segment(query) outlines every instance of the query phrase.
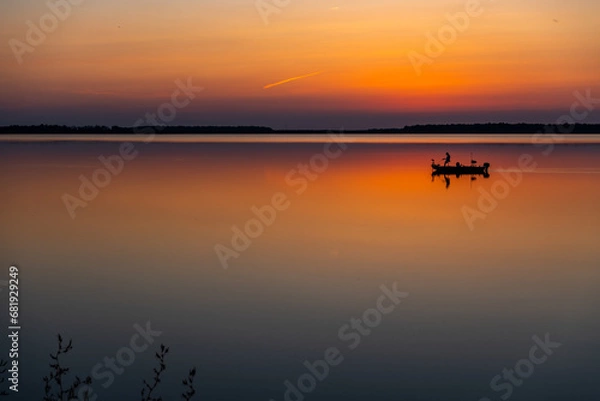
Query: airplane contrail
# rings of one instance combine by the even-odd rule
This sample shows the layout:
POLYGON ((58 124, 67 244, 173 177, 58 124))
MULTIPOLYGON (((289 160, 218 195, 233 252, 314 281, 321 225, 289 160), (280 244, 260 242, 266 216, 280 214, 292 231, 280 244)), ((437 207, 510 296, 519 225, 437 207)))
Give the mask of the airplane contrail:
POLYGON ((300 76, 287 79, 271 84, 266 85, 263 89, 267 89, 280 85, 291 82, 297 80, 306 78, 314 76, 322 73, 322 71, 317 71, 319 72, 316 72, 300 76))

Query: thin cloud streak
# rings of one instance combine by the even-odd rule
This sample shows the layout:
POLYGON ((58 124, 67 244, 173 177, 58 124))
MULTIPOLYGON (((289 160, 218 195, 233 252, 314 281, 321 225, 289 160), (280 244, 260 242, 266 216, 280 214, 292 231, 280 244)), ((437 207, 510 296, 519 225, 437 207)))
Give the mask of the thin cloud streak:
POLYGON ((322 73, 322 71, 317 71, 319 72, 316 72, 300 76, 287 79, 271 84, 269 84, 263 87, 263 89, 267 89, 284 84, 294 81, 314 76, 318 75, 322 73))

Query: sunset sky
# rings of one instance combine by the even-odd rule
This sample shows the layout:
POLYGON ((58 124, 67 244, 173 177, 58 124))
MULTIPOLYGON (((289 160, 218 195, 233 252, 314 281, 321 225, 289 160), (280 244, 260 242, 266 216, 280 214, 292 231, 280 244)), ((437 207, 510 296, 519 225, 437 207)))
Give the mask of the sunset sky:
MULTIPOLYGON (((171 99, 176 80, 192 78, 193 84, 205 88, 188 106, 180 110, 171 125, 264 125, 280 128, 367 128, 431 122, 532 121, 553 122, 574 103, 573 91, 590 89, 600 98, 600 0, 481 0, 480 15, 468 17, 469 27, 447 43, 442 54, 431 58, 418 76, 407 55, 412 51, 425 55, 428 31, 436 37, 439 29, 450 24, 446 16, 465 11, 466 0, 292 0, 277 13, 261 15, 254 0, 84 0, 63 15, 55 30, 18 57, 12 52, 17 40, 26 45, 30 20, 36 26, 52 11, 44 0, 3 0, 0 4, 0 125, 38 123, 129 125, 171 99)), ((600 122, 598 111, 587 122, 600 122)))

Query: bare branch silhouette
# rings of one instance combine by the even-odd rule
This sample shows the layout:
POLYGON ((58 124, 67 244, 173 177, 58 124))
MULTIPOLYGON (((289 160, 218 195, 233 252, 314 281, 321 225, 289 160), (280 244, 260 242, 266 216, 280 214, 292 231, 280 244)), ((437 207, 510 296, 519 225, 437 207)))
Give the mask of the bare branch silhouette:
MULTIPOLYGON (((91 385, 92 380, 89 376, 82 380, 77 375, 70 386, 65 383, 66 376, 69 372, 70 368, 64 367, 61 363, 61 356, 66 354, 73 349, 71 340, 65 345, 63 345, 62 335, 58 334, 58 348, 55 354, 50 354, 51 361, 49 365, 51 369, 49 375, 43 378, 44 384, 44 401, 65 401, 77 398, 76 393, 81 385, 91 385)), ((85 391, 83 401, 89 401, 89 391, 85 391)))
POLYGON ((195 367, 190 370, 190 371, 187 378, 183 379, 182 383, 184 386, 184 393, 182 393, 182 398, 186 401, 190 401, 195 394, 196 392, 194 386, 194 380, 196 373, 196 369, 195 367))
POLYGON ((156 352, 155 356, 159 363, 159 367, 153 369, 154 375, 153 379, 151 384, 144 380, 143 381, 144 386, 141 391, 141 401, 162 401, 162 397, 154 398, 152 394, 153 392, 161 381, 161 377, 165 370, 166 370, 165 359, 166 354, 169 352, 169 348, 161 344, 159 352, 156 352))

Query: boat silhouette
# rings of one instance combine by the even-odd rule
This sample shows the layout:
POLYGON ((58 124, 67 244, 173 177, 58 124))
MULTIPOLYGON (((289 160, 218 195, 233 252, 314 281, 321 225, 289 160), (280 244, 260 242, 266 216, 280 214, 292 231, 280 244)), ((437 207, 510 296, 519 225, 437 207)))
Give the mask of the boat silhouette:
POLYGON ((456 175, 457 177, 463 175, 481 175, 485 177, 485 178, 489 177, 489 171, 490 163, 485 163, 482 165, 475 165, 475 163, 468 165, 464 165, 458 162, 454 165, 441 165, 437 163, 432 158, 432 164, 431 164, 433 176, 440 175, 456 175))

